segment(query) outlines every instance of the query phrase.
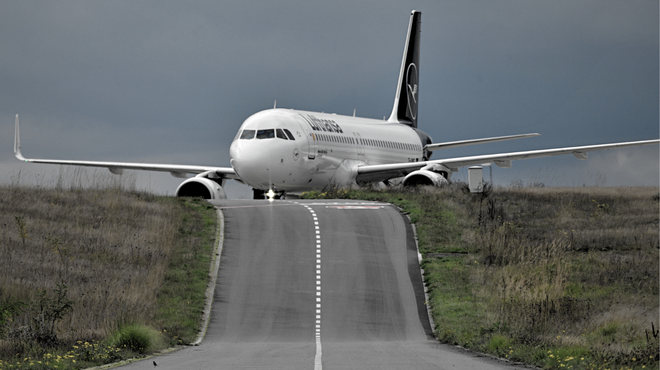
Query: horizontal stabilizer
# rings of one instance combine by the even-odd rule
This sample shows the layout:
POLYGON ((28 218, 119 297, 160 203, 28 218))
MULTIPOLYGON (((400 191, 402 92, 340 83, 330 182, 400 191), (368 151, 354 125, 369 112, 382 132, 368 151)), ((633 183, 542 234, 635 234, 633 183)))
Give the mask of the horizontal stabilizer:
POLYGON ((540 136, 540 133, 528 133, 530 134, 525 134, 504 136, 487 138, 457 141, 441 143, 437 143, 426 145, 425 149, 429 151, 433 151, 472 145, 490 143, 510 140, 540 136))

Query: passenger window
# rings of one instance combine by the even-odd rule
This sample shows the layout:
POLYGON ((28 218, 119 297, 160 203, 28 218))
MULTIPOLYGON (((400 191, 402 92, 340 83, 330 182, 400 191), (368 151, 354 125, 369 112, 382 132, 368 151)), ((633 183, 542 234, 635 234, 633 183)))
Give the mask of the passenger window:
POLYGON ((247 139, 245 140, 253 139, 255 135, 255 130, 244 130, 241 135, 240 138, 241 139, 247 139))
POLYGON ((283 128, 284 133, 286 134, 290 141, 291 140, 295 140, 294 136, 292 134, 289 130, 285 128, 284 130, 283 128))
POLYGON ((256 135, 257 139, 265 139, 274 138, 275 136, 275 134, 274 129, 266 129, 264 130, 258 130, 256 135))
POLYGON ((277 128, 279 129, 276 129, 276 134, 277 138, 284 139, 284 140, 288 140, 287 136, 286 136, 282 130, 282 129, 277 128))

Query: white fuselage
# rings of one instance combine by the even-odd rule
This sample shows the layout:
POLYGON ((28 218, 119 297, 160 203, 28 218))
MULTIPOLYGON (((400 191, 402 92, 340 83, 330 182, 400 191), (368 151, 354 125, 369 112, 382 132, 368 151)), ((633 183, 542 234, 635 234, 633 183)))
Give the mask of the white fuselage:
POLYGON ((410 126, 392 122, 331 114, 283 109, 270 109, 253 114, 243 123, 231 145, 230 152, 231 164, 242 181, 257 189, 280 191, 295 191, 320 190, 337 183, 345 183, 355 178, 351 171, 355 171, 358 165, 366 164, 373 165, 422 161, 423 149, 418 135, 410 126))

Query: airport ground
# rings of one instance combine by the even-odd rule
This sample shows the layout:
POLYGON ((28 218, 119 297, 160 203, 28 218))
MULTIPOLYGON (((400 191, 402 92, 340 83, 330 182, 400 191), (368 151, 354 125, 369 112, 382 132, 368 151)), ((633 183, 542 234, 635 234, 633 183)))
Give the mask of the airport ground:
MULTIPOLYGON (((658 188, 616 188, 554 189, 540 188, 500 189, 479 197, 455 187, 436 192, 398 193, 352 193, 314 194, 318 197, 362 198, 395 203, 407 212, 416 225, 436 334, 440 342, 464 347, 548 368, 607 368, 615 364, 627 368, 657 367, 658 267, 658 188)), ((169 332, 183 329, 158 315, 162 312, 175 312, 174 318, 188 306, 198 317, 201 310, 192 297, 167 309, 160 307, 164 289, 174 280, 193 281, 200 273, 182 271, 171 274, 163 267, 160 287, 148 287, 156 298, 144 293, 126 294, 126 289, 135 289, 153 267, 143 268, 177 254, 150 247, 143 251, 134 248, 136 244, 161 245, 165 240, 148 241, 157 234, 187 235, 189 244, 196 240, 201 247, 181 254, 187 264, 198 259, 207 265, 202 278, 207 275, 210 253, 208 238, 214 238, 214 211, 197 202, 195 212, 177 214, 152 236, 134 231, 158 223, 154 214, 167 214, 159 206, 188 208, 179 202, 148 196, 107 191, 71 192, 87 213, 75 222, 65 221, 74 212, 56 209, 67 204, 68 195, 3 188, 3 206, 34 203, 26 210, 3 210, 3 254, 10 250, 11 262, 3 255, 3 282, 19 280, 21 286, 12 290, 3 285, 3 303, 10 294, 29 303, 38 297, 38 289, 55 290, 58 277, 66 281, 73 308, 57 322, 61 357, 74 356, 84 363, 75 348, 96 339, 99 347, 123 325, 134 321, 157 329, 169 344, 192 339, 169 332), (127 302, 104 300, 103 296, 132 297, 135 318, 110 313, 113 307, 131 306, 127 302), (34 227, 44 213, 50 223, 60 220, 80 229, 34 227), (118 263, 122 268, 112 272, 95 265, 85 274, 87 262, 118 263), (87 244, 67 239, 77 232, 88 235, 87 244), (133 210, 127 216, 111 213, 122 208, 133 210), (100 298, 93 308, 83 295, 100 298), (197 224, 212 225, 205 237, 197 224), (92 276, 106 276, 106 281, 90 281, 92 276), (119 239, 129 239, 127 249, 120 246, 119 239), (108 246, 91 254, 94 245, 108 246), (93 236, 95 231, 106 228, 106 234, 93 236), (42 285, 29 279, 39 275, 42 285), (139 271, 135 278, 128 274, 131 269, 139 271), (134 204, 147 208, 136 212, 134 204), (101 207, 104 212, 88 212, 101 207), (207 217, 194 216, 199 211, 207 217), (139 263, 128 262, 134 257, 139 263)), ((373 350, 389 353, 411 353, 428 357, 427 330, 411 323, 408 315, 387 315, 371 326, 397 338, 369 341, 373 350), (407 347, 387 348, 383 343, 425 343, 418 352, 407 347), (388 317, 398 318, 385 327, 382 320, 388 317)), ((248 281, 258 280, 260 269, 276 277, 276 266, 296 266, 297 252, 264 256, 267 268, 249 270, 248 281)), ((352 332, 334 324, 322 333, 337 347, 352 332)), ((25 354, 34 362, 46 362, 50 349, 41 351, 31 346, 25 354)), ((327 320, 347 315, 336 307, 329 306, 327 320)), ((310 342, 299 347, 300 353, 313 352, 313 333, 310 342)), ((394 308, 402 298, 382 296, 394 308)), ((332 344, 326 344, 325 359, 332 360, 332 344)), ((370 282, 371 291, 387 292, 386 288, 370 282)), ((344 255, 350 243, 337 240, 344 255)), ((220 332, 237 334, 241 330, 224 328, 220 332)), ((215 334, 219 344, 229 334, 215 334)), ((340 265, 341 254, 328 259, 340 265)), ((282 318, 296 315, 284 309, 282 318)), ((287 353, 264 350, 266 362, 270 353, 287 353)), ((409 308, 392 312, 413 311, 409 308)), ((259 330, 248 331, 258 336, 259 330)))

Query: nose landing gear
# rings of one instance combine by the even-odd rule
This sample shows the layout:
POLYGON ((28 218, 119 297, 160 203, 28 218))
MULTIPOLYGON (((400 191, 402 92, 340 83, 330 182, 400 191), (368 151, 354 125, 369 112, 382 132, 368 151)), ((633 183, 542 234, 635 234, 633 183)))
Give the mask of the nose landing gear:
POLYGON ((271 190, 267 191, 259 189, 253 189, 253 199, 284 199, 285 197, 285 192, 283 191, 278 192, 271 190))

